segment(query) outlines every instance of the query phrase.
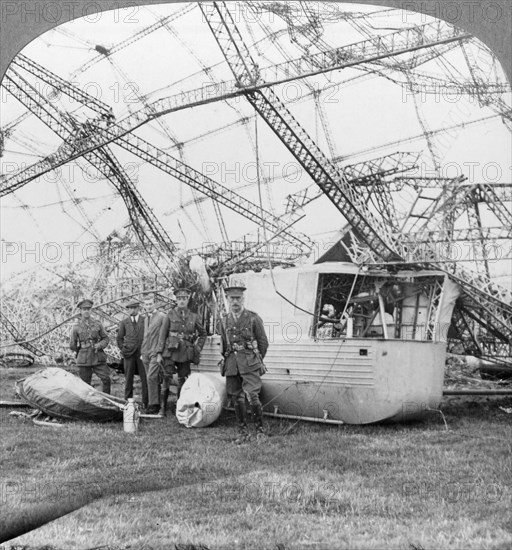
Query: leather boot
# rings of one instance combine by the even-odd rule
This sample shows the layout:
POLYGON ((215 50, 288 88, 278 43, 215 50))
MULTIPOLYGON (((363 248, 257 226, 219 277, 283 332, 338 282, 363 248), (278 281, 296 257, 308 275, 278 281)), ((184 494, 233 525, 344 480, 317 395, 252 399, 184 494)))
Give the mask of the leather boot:
POLYGON ((235 444, 241 444, 246 442, 250 440, 250 436, 247 423, 247 414, 245 402, 241 401, 236 401, 234 406, 236 418, 238 423, 238 436, 235 440, 235 444))
POLYGON ((102 381, 102 391, 103 393, 110 394, 111 392, 111 383, 110 379, 106 379, 102 381))
POLYGON ((256 435, 258 439, 266 435, 264 430, 263 423, 263 412, 262 407, 260 403, 256 404, 251 404, 251 411, 254 418, 256 429, 256 435))
POLYGON ((186 378, 184 377, 178 377, 177 394, 176 398, 179 400, 181 393, 182 388, 186 380, 186 378))
POLYGON ((169 389, 162 389, 160 395, 160 407, 159 414, 162 416, 166 416, 167 410, 167 402, 169 394, 169 389))

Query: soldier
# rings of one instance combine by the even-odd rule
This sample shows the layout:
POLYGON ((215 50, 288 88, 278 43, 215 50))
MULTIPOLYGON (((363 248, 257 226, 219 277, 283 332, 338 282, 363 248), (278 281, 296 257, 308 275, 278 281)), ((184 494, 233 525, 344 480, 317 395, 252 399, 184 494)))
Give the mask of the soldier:
POLYGON ((173 372, 177 371, 178 377, 178 383, 177 398, 179 399, 182 387, 191 372, 190 363, 199 364, 200 354, 206 340, 207 332, 200 322, 196 313, 191 312, 188 308, 188 303, 192 292, 187 288, 180 288, 175 291, 177 306, 169 311, 162 325, 159 337, 157 361, 163 365, 163 379, 161 399, 161 411, 165 416, 169 387, 173 372))
POLYGON ((73 326, 70 337, 70 349, 77 353, 77 359, 76 363, 79 369, 79 375, 82 380, 88 384, 91 384, 92 374, 96 374, 102 383, 102 392, 110 394, 111 384, 109 369, 106 363, 106 355, 104 350, 108 344, 109 340, 108 336, 102 324, 98 321, 91 318, 92 301, 88 299, 84 299, 76 305, 80 309, 81 319, 73 326))
POLYGON ((146 412, 151 415, 155 415, 161 413, 159 404, 160 394, 161 366, 157 361, 157 353, 159 336, 161 327, 166 317, 166 314, 158 310, 156 301, 154 295, 149 295, 144 298, 145 318, 144 336, 141 349, 141 356, 146 370, 148 390, 149 406, 146 412))
POLYGON ((226 377, 227 396, 234 402, 235 412, 239 427, 239 434, 235 442, 239 444, 248 441, 250 437, 247 424, 246 399, 247 395, 256 424, 256 433, 258 439, 265 436, 262 417, 263 413, 259 395, 262 383, 260 378, 265 372, 263 361, 268 348, 268 341, 261 318, 255 313, 244 308, 244 296, 245 286, 232 286, 225 289, 229 307, 229 313, 225 315, 221 321, 220 333, 222 337, 224 358, 223 373, 226 377))
POLYGON ((141 358, 141 350, 144 334, 144 325, 145 321, 143 316, 139 314, 140 301, 136 300, 132 300, 126 305, 129 315, 121 321, 117 335, 117 344, 124 359, 125 387, 125 399, 133 397, 133 383, 134 375, 138 374, 141 380, 143 408, 146 409, 148 405, 148 391, 146 375, 146 371, 141 358))

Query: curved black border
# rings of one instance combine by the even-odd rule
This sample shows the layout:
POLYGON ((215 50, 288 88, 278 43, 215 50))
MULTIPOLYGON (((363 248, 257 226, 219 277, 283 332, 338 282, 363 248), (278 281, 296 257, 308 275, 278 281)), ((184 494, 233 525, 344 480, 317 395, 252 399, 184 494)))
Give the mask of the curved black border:
MULTIPOLYGON (((150 4, 179 3, 172 0, 11 0, 0 0, 0 78, 2 77, 14 56, 26 45, 35 38, 50 29, 72 19, 97 12, 119 8, 150 4)), ((355 3, 393 7, 422 13, 439 18, 464 29, 478 38, 491 48, 500 61, 509 81, 512 82, 512 0, 337 0, 342 3, 355 3)))

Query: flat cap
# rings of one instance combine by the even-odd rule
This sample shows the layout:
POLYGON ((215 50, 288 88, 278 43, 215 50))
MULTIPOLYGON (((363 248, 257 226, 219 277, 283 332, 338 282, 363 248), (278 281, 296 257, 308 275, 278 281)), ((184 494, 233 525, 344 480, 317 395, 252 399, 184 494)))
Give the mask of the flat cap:
POLYGON ((136 300, 137 299, 133 299, 129 301, 128 302, 125 306, 126 308, 135 307, 140 305, 140 301, 136 300))
POLYGON ((78 303, 77 306, 79 308, 92 308, 93 304, 93 301, 89 299, 84 299, 78 303))

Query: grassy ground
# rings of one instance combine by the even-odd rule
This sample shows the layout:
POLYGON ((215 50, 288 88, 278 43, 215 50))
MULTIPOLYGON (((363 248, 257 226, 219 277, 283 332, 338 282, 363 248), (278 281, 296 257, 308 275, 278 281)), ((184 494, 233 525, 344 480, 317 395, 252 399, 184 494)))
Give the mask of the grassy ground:
MULTIPOLYGON (((512 407, 511 398, 447 398, 441 405, 448 428, 439 413, 432 412, 423 421, 405 425, 335 426, 268 420, 272 434, 265 444, 232 445, 234 418, 227 412, 212 426, 203 430, 185 429, 172 416, 163 420, 143 420, 138 434, 123 433, 121 423, 105 424, 71 423, 61 428, 38 427, 2 413, 1 426, 0 531, 14 533, 14 528, 70 512, 29 533, 5 543, 0 549, 38 548, 44 545, 60 550, 102 547, 106 550, 137 549, 165 549, 187 544, 216 548, 322 549, 327 548, 374 549, 387 548, 416 549, 509 549, 512 545, 511 495, 512 491, 512 416, 498 407, 512 407)), ((12 399, 12 381, 26 373, 5 369, 0 372, 0 399, 12 399)), ((121 396, 120 379, 113 388, 121 396)))

